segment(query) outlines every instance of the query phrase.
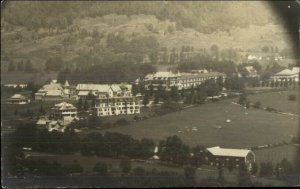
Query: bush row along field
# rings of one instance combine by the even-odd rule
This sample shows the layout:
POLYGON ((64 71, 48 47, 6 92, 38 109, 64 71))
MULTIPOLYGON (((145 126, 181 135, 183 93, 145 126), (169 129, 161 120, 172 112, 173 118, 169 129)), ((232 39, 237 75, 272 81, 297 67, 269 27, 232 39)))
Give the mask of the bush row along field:
MULTIPOLYGON (((84 156, 78 154, 66 155, 61 155, 42 153, 28 152, 29 157, 33 159, 42 159, 50 162, 57 161, 63 165, 67 165, 76 162, 83 166, 85 172, 92 172, 93 168, 97 162, 104 162, 111 165, 111 169, 112 173, 118 175, 120 170, 119 165, 121 160, 117 159, 98 157, 94 156, 90 157, 84 156)), ((148 163, 144 162, 132 161, 132 169, 139 167, 143 167, 147 171, 151 172, 154 168, 158 171, 166 171, 175 172, 182 175, 184 171, 183 168, 168 165, 164 165, 155 163, 148 163)), ((201 182, 201 180, 209 178, 218 178, 218 172, 216 168, 209 166, 202 166, 201 168, 196 170, 196 175, 195 179, 197 182, 201 182)), ((275 186, 284 186, 285 184, 278 180, 272 180, 264 178, 252 178, 253 181, 257 181, 266 184, 271 184, 275 186)), ((236 182, 237 174, 237 170, 233 170, 233 172, 229 172, 225 167, 223 171, 225 180, 233 182, 236 182)))
POLYGON ((249 95, 248 98, 252 103, 259 101, 261 102, 262 107, 269 107, 277 109, 279 111, 287 112, 288 113, 299 114, 300 107, 299 104, 299 94, 298 90, 289 90, 287 91, 281 91, 268 93, 264 93, 252 95, 249 95), (296 95, 297 97, 298 98, 294 101, 289 101, 288 99, 289 95, 296 95))
POLYGON ((146 120, 141 122, 137 122, 127 127, 123 127, 108 129, 111 131, 132 135, 133 137, 140 138, 146 137, 158 140, 165 138, 171 135, 177 135, 188 145, 193 146, 200 144, 204 145, 208 147, 217 146, 232 148, 247 148, 255 146, 277 143, 280 143, 284 141, 289 142, 293 136, 297 134, 298 121, 295 117, 268 112, 258 109, 251 108, 247 109, 239 105, 232 103, 237 101, 237 99, 230 99, 222 101, 203 105, 197 107, 191 108, 146 120))

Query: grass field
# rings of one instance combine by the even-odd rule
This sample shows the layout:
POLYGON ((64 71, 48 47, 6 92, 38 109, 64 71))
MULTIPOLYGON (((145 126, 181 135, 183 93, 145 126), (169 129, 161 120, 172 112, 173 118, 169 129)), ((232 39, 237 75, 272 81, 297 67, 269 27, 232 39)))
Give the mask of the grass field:
POLYGON ((268 106, 284 112, 296 114, 299 114, 300 110, 299 101, 297 98, 296 101, 289 101, 288 98, 289 95, 295 95, 299 98, 299 94, 297 90, 290 90, 288 91, 281 91, 268 93, 264 93, 252 95, 248 95, 248 97, 247 98, 253 103, 260 101, 262 107, 266 107, 268 106))
POLYGON ((273 165, 275 165, 278 163, 280 163, 283 158, 286 158, 288 161, 293 162, 297 161, 299 146, 291 145, 286 145, 282 146, 259 150, 254 150, 254 152, 256 156, 256 162, 260 163, 261 162, 272 162, 273 165))
POLYGON ((204 145, 208 147, 217 146, 235 148, 244 148, 261 145, 286 141, 289 142, 293 136, 295 136, 297 132, 298 122, 297 118, 290 116, 267 112, 262 110, 252 109, 245 109, 238 105, 231 103, 237 99, 230 99, 228 100, 206 104, 201 106, 187 109, 162 116, 149 119, 141 122, 137 122, 125 127, 112 128, 102 131, 118 132, 131 135, 137 138, 151 138, 158 141, 172 135, 177 135, 188 145, 193 146, 200 144, 204 145), (198 131, 193 131, 191 127, 196 127, 198 131), (226 120, 230 120, 231 122, 226 122, 226 120))

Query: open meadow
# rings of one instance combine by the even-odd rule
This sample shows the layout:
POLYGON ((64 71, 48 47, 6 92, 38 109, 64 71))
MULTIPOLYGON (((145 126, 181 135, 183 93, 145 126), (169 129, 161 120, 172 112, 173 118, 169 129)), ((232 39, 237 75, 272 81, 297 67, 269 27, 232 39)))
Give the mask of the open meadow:
POLYGON ((295 90, 282 91, 272 92, 258 94, 252 95, 248 95, 248 97, 247 98, 253 103, 260 101, 262 107, 268 107, 275 108, 276 110, 288 113, 297 114, 299 115, 300 106, 299 105, 299 99, 294 100, 296 101, 292 101, 288 100, 289 95, 294 95, 298 98, 299 98, 299 93, 297 89, 293 89, 295 90))
MULTIPOLYGON (((298 119, 297 117, 268 112, 263 110, 251 108, 247 109, 236 104, 237 99, 229 99, 220 102, 210 103, 161 116, 153 118, 143 121, 134 123, 128 126, 108 129, 102 132, 118 132, 130 135, 137 138, 150 138, 158 141, 172 135, 178 135, 187 145, 194 146, 200 144, 208 147, 217 146, 232 148, 248 148, 256 146, 285 142, 290 142, 291 138, 296 136, 298 128, 298 119)), ((295 102, 292 106, 298 106, 295 102)))

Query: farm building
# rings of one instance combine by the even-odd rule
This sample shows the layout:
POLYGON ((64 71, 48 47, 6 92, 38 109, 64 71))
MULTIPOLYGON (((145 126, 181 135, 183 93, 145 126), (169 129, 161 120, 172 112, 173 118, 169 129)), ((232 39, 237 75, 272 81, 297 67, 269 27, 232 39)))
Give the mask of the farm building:
POLYGON ((223 165, 227 165, 231 163, 235 166, 237 167, 244 163, 249 166, 251 165, 251 163, 255 162, 255 155, 251 150, 245 149, 236 149, 222 148, 218 146, 215 147, 207 148, 208 156, 207 154, 206 160, 212 165, 219 165, 219 164, 223 165))
POLYGON ((70 91, 68 82, 67 80, 65 84, 56 83, 58 82, 55 79, 48 84, 45 85, 35 93, 35 100, 46 100, 44 101, 53 100, 61 100, 66 99, 70 97, 70 91))
POLYGON ((271 78, 272 80, 277 81, 286 80, 284 79, 290 80, 290 79, 297 82, 299 81, 300 67, 294 67, 290 70, 291 69, 286 69, 281 71, 277 73, 273 76, 271 78))
POLYGON ((14 95, 8 99, 7 98, 7 103, 12 104, 28 104, 30 101, 28 98, 20 94, 16 94, 14 95))
POLYGON ((153 74, 149 74, 145 76, 144 80, 146 84, 146 88, 149 89, 151 85, 155 91, 160 86, 161 86, 167 90, 170 90, 174 85, 179 90, 190 88, 193 86, 195 87, 195 86, 199 85, 205 81, 210 79, 214 79, 217 80, 220 76, 224 81, 226 76, 226 75, 222 73, 216 72, 207 72, 207 69, 206 71, 202 71, 190 73, 183 73, 161 72, 157 72, 153 74))

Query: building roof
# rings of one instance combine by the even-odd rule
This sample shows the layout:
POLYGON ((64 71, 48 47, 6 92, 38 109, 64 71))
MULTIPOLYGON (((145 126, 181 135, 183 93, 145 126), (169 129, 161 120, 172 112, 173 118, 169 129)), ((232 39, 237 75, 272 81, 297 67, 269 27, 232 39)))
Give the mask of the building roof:
POLYGON ((69 87, 70 86, 68 80, 66 80, 64 85, 65 87, 69 87))
POLYGON ((284 76, 289 75, 299 74, 299 69, 300 71, 299 67, 293 67, 292 70, 288 69, 285 69, 275 74, 275 75, 279 76, 283 76, 282 75, 284 76))
POLYGON ((11 97, 9 98, 11 99, 26 99, 26 97, 20 94, 15 94, 11 97))
POLYGON ((78 94, 78 96, 88 96, 89 92, 90 91, 79 91, 78 94))
POLYGON ((65 102, 60 102, 62 103, 55 104, 53 108, 54 109, 64 110, 65 109, 75 109, 77 108, 73 105, 69 103, 65 102))
POLYGON ((244 69, 249 73, 256 74, 256 69, 252 66, 245 66, 244 69))
POLYGON ((79 84, 76 86, 76 90, 94 91, 104 92, 108 92, 110 88, 111 87, 107 84, 79 84))
POLYGON ((63 88, 61 84, 59 83, 52 83, 44 85, 41 89, 44 90, 48 90, 46 91, 53 90, 62 90, 63 88))
POLYGON ((198 73, 194 74, 188 73, 181 73, 181 78, 184 79, 189 79, 203 77, 212 77, 225 76, 225 74, 217 72, 209 72, 207 73, 198 73))
POLYGON ((279 75, 277 76, 282 75, 294 75, 295 73, 291 71, 293 70, 288 69, 284 69, 286 70, 283 70, 275 74, 275 75, 279 75))
POLYGON ((64 93, 60 90, 50 90, 46 92, 46 96, 62 96, 63 94, 64 93))
POLYGON ((224 148, 220 148, 219 146, 215 146, 217 147, 207 148, 207 149, 209 152, 215 156, 223 156, 240 157, 245 157, 250 153, 254 153, 250 150, 244 149, 234 149, 224 148))

